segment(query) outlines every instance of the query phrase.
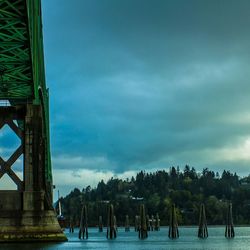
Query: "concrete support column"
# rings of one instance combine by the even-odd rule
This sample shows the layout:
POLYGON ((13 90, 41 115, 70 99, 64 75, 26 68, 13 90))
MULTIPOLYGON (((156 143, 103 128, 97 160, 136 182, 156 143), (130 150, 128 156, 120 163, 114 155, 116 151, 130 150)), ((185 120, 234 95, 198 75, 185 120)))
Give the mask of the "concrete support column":
POLYGON ((44 156, 43 158, 44 149, 42 127, 42 117, 41 106, 28 104, 26 110, 25 122, 24 126, 25 131, 24 146, 25 147, 24 154, 24 181, 23 204, 23 210, 26 211, 40 210, 44 210, 44 193, 43 184, 44 174, 43 176, 44 168, 44 156))
POLYGON ((17 136, 21 139, 22 143, 10 157, 7 161, 0 157, 0 181, 3 174, 8 174, 13 181, 17 186, 19 190, 0 190, 0 242, 43 241, 63 241, 67 240, 61 229, 52 206, 52 201, 48 199, 48 193, 45 193, 46 187, 46 178, 45 173, 46 163, 45 158, 46 140, 44 130, 44 116, 41 105, 26 104, 28 105, 22 105, 7 107, 0 107, 0 129, 6 124, 10 127, 17 136), (23 181, 19 178, 11 167, 22 153, 24 158, 23 167, 23 181))

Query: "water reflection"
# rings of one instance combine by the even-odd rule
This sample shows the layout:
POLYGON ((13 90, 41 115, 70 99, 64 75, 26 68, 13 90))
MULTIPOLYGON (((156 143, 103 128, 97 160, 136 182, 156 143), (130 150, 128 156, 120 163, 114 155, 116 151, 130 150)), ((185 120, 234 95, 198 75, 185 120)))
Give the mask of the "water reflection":
POLYGON ((85 249, 89 250, 98 249, 126 250, 130 250, 134 249, 139 250, 161 250, 165 249, 178 250, 221 250, 226 249, 232 250, 234 249, 249 250, 250 240, 250 227, 235 227, 236 235, 235 239, 227 239, 224 237, 225 229, 224 227, 208 227, 209 238, 205 239, 199 239, 197 236, 197 227, 179 227, 180 234, 180 238, 172 240, 167 237, 168 233, 168 227, 162 227, 160 231, 149 232, 149 237, 141 241, 138 237, 138 233, 132 230, 126 233, 124 228, 119 228, 118 233, 118 238, 111 240, 106 239, 106 227, 102 232, 98 232, 98 228, 89 228, 89 240, 78 240, 78 229, 72 234, 66 232, 69 241, 62 243, 32 243, 10 244, 0 244, 0 249, 9 250, 31 250, 50 250, 85 249))

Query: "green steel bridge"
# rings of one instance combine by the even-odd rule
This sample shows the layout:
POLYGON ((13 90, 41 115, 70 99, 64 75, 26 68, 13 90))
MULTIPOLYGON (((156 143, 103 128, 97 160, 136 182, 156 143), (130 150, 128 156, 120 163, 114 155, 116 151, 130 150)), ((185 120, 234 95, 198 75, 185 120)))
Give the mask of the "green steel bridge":
POLYGON ((0 229, 0 241, 5 237, 8 241, 10 233, 14 231, 20 234, 19 238, 24 240, 37 239, 41 239, 48 240, 48 231, 54 232, 53 236, 49 235, 50 239, 61 240, 65 238, 57 226, 57 222, 55 219, 52 226, 45 221, 37 223, 34 222, 28 231, 25 231, 29 226, 27 214, 35 220, 40 216, 47 218, 56 217, 52 214, 52 188, 53 190, 51 163, 49 125, 49 95, 45 79, 41 9, 41 0, 0 0, 0 105, 0 130, 6 123, 21 140, 21 145, 6 162, 0 156, 0 178, 7 173, 17 186, 17 192, 12 192, 0 191, 0 229), (24 171, 24 177, 22 181, 11 168, 14 163, 23 153, 24 157, 23 167, 24 171), (17 209, 20 222, 10 222, 1 217, 1 210, 7 214, 17 209), (47 223, 48 229, 39 230, 41 223, 47 223), (1 199, 6 202, 1 205, 1 199), (5 107, 3 103, 9 104, 5 107), (14 223, 15 229, 12 228, 14 223))

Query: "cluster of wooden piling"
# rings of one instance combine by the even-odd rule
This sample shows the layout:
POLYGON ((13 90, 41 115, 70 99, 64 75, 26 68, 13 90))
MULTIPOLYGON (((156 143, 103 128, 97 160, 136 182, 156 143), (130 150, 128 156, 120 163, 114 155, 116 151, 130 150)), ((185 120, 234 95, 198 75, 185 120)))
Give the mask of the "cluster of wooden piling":
POLYGON ((126 215, 125 220, 125 230, 126 232, 130 231, 130 228, 129 217, 130 216, 126 215))
POLYGON ((150 219, 148 213, 146 217, 147 230, 150 231, 151 230, 150 223, 150 219))
POLYGON ((87 215, 87 209, 86 205, 83 205, 81 213, 80 223, 79 234, 79 239, 83 238, 84 240, 85 236, 87 240, 88 238, 88 230, 87 215))
MULTIPOLYGON (((139 239, 144 239, 148 237, 148 231, 160 231, 160 220, 158 212, 155 217, 152 215, 150 220, 149 214, 146 215, 145 208, 144 204, 140 204, 140 215, 135 215, 135 231, 138 232, 139 239)), ((172 204, 170 209, 169 220, 170 221, 169 225, 168 238, 175 239, 179 237, 178 223, 177 218, 177 214, 175 204, 172 204)), ((108 210, 108 214, 107 233, 106 235, 108 239, 113 239, 117 237, 117 226, 116 217, 114 213, 114 208, 112 204, 110 204, 108 210)), ((208 231, 206 218, 205 205, 202 203, 200 206, 199 218, 198 231, 198 237, 203 239, 208 237, 208 231)), ((87 206, 83 204, 81 212, 80 224, 79 233, 79 239, 88 239, 88 229, 87 210, 87 206)), ((225 238, 233 238, 235 235, 233 223, 232 210, 232 203, 229 203, 227 211, 226 223, 225 238)), ((127 214, 125 217, 125 230, 126 232, 130 231, 130 226, 129 217, 127 214)), ((103 232, 103 225, 102 216, 99 216, 99 225, 98 223, 99 232, 103 232)), ((70 233, 74 233, 74 227, 73 218, 70 218, 70 223, 69 227, 70 233)))
POLYGON ((159 231, 160 229, 160 220, 158 212, 156 215, 155 224, 155 231, 159 231))
POLYGON ((103 227, 102 216, 99 216, 99 223, 98 224, 99 232, 103 232, 103 227))
POLYGON ((174 239, 179 237, 179 232, 178 228, 177 217, 176 213, 175 204, 172 204, 170 214, 170 222, 168 236, 169 238, 174 239))
POLYGON ((206 221, 205 206, 204 204, 201 204, 200 209, 199 221, 198 236, 200 238, 207 238, 208 236, 207 223, 206 221))
MULTIPOLYGON (((147 231, 159 231, 160 229, 160 219, 158 214, 157 212, 155 219, 153 215, 151 216, 151 220, 148 214, 146 216, 146 225, 147 231)), ((140 216, 136 215, 135 218, 135 231, 139 231, 140 225, 140 216)))
POLYGON ((233 223, 232 212, 232 203, 229 203, 228 207, 227 216, 226 226, 225 235, 226 238, 233 238, 235 235, 233 223))
POLYGON ((138 232, 139 230, 140 222, 140 218, 137 214, 135 217, 135 231, 138 232))
POLYGON ((70 218, 69 228, 69 232, 72 233, 74 233, 74 222, 73 218, 70 218))
POLYGON ((140 208, 140 216, 139 231, 139 237, 140 239, 144 239, 148 237, 148 233, 146 221, 146 217, 144 204, 142 204, 140 208))
POLYGON ((112 204, 110 204, 108 214, 108 218, 107 235, 105 236, 109 239, 112 239, 117 237, 117 233, 116 218, 114 214, 114 208, 112 204))

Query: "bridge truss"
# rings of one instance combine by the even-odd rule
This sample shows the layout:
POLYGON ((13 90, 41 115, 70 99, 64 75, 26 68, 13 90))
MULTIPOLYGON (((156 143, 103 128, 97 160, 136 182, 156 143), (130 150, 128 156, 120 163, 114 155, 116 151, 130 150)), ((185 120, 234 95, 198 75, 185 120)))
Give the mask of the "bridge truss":
MULTIPOLYGON (((52 181, 49 126, 49 96, 45 81, 41 8, 41 0, 0 0, 0 101, 9 105, 0 107, 0 130, 4 125, 8 125, 21 140, 21 146, 16 149, 7 161, 0 157, 0 178, 7 173, 17 186, 17 192, 0 192, 0 211, 10 212, 17 209, 23 222, 16 225, 17 231, 24 235, 20 238, 26 239, 31 232, 25 232, 26 221, 28 221, 25 214, 30 211, 29 218, 35 218, 40 211, 44 216, 51 217, 52 205, 52 190, 53 186, 52 181), (23 153, 24 159, 23 165, 24 177, 22 181, 11 168, 14 163, 23 153), (5 201, 5 205, 1 203, 1 198, 5 201), (11 204, 15 201, 21 204, 11 204)), ((7 223, 3 230, 0 229, 0 240, 8 234, 9 226, 5 219, 1 218, 0 212, 0 225, 7 223)), ((58 236, 54 240, 65 239, 57 227, 57 222, 54 220, 52 227, 58 236)), ((38 223, 36 229, 39 233, 39 227, 42 225, 38 223)), ((32 238, 39 238, 43 233, 32 238)))

